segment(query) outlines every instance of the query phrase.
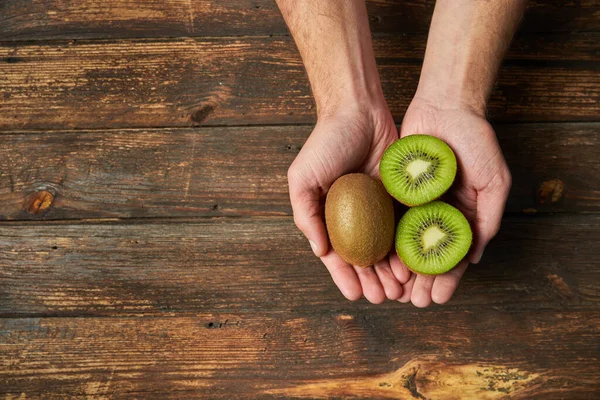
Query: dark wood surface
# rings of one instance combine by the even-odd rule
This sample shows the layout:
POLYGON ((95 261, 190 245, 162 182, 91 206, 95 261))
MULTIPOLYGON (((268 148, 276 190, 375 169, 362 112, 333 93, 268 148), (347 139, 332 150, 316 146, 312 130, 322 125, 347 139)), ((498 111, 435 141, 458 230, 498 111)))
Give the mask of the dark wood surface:
MULTIPOLYGON (((8 0, 0 2, 0 398, 225 398, 597 399, 600 392, 600 121, 600 4, 596 1, 532 1, 502 70, 488 110, 515 181, 501 230, 486 251, 481 264, 468 269, 452 302, 422 310, 392 301, 376 307, 365 300, 346 302, 292 221, 285 172, 310 132, 315 112, 302 62, 272 0, 63 1, 8 0)), ((368 1, 377 58, 386 96, 398 124, 416 88, 433 1, 368 1)))
MULTIPOLYGON (((412 308, 398 303, 378 307, 365 301, 354 303, 346 302, 330 280, 327 272, 312 255, 308 244, 294 227, 291 216, 264 218, 223 218, 180 221, 165 220, 77 224, 57 223, 4 225, 0 237, 3 250, 2 261, 5 265, 0 273, 0 316, 12 317, 47 316, 63 316, 175 315, 182 312, 283 310, 288 311, 374 310, 381 309, 402 313, 412 308)), ((598 250, 600 215, 522 216, 506 217, 502 231, 486 251, 483 263, 471 269, 454 300, 444 308, 468 310, 557 309, 596 309, 600 294, 600 254, 598 250)))
MULTIPOLYGON (((291 215, 287 185, 286 171, 311 131, 311 126, 247 127, 117 130, 113 131, 17 132, 0 134, 0 211, 0 220, 30 220, 106 218, 291 215)), ((513 175, 513 186, 507 207, 508 212, 567 212, 600 211, 600 165, 597 160, 600 149, 600 123, 544 123, 540 124, 503 124, 496 127, 500 142, 513 175), (561 182, 563 187, 553 198, 540 197, 540 189, 554 182, 561 182)))
MULTIPOLYGON (((113 0, 109 2, 98 0, 50 0, 44 1, 18 0, 3 0, 0 4, 0 40, 26 40, 79 38, 106 38, 202 36, 257 35, 284 35, 289 33, 273 0, 113 0)), ((595 0, 530 0, 527 13, 521 28, 522 32, 581 32, 600 31, 600 4, 595 0)), ((371 26, 374 34, 422 33, 427 32, 435 0, 373 0, 367 2, 371 26)))
POLYGON ((469 310, 435 311, 409 309, 395 312, 381 309, 373 311, 325 312, 254 311, 231 313, 210 312, 172 317, 28 318, 0 320, 0 332, 5 347, 3 369, 12 372, 2 377, 2 390, 18 398, 21 393, 52 393, 54 398, 77 396, 132 398, 274 398, 304 398, 465 399, 594 399, 600 389, 597 374, 597 338, 600 315, 595 311, 557 311, 553 310, 473 312, 469 310))
MULTIPOLYGON (((129 127, 176 127, 196 125, 229 125, 313 123, 315 114, 314 105, 301 61, 292 39, 288 37, 246 37, 242 38, 223 38, 34 42, 0 44, 1 69, 0 82, 3 92, 0 98, 0 129, 90 129, 129 127)), ((574 33, 557 36, 540 34, 522 36, 508 56, 491 99, 489 112, 493 121, 594 121, 600 114, 600 80, 597 75, 600 65, 600 33, 574 33)), ((399 122, 416 89, 426 38, 425 34, 375 40, 376 55, 387 102, 399 122)))

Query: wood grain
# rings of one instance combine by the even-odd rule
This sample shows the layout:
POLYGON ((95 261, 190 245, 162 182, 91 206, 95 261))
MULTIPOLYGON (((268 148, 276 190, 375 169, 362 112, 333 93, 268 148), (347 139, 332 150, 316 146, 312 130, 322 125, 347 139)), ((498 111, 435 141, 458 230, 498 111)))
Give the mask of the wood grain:
MULTIPOLYGON (((5 0, 0 3, 0 40, 38 40, 76 38, 170 37, 177 36, 208 36, 288 34, 287 30, 274 1, 267 0, 115 0, 108 2, 97 0, 53 0, 47 1, 25 0, 5 0)), ((531 0, 521 29, 525 32, 553 32, 600 31, 600 6, 593 0, 566 1, 562 0, 531 0)), ((378 0, 367 2, 371 27, 375 34, 399 34, 409 32, 427 32, 435 0, 412 0, 408 1, 378 0)))
POLYGON ((597 335, 600 319, 598 311, 497 311, 492 309, 474 311, 467 309, 455 311, 390 310, 339 312, 290 312, 206 313, 168 318, 40 318, 0 320, 0 348, 3 358, 0 368, 0 393, 13 396, 56 398, 68 396, 122 398, 329 398, 333 397, 380 398, 506 399, 593 399, 600 389, 597 335))
MULTIPOLYGON (((287 169, 299 151, 311 130, 311 126, 277 126, 271 127, 203 128, 68 132, 20 133, 0 135, 0 220, 40 220, 106 218, 132 218, 219 216, 291 215, 286 175, 287 169)), ((497 125, 496 130, 513 175, 513 187, 507 207, 508 212, 567 212, 600 211, 600 165, 596 162, 600 150, 599 123, 579 123, 575 124, 521 124, 497 125), (552 187, 547 187, 545 197, 538 195, 543 184, 560 181, 564 190, 549 197, 552 187)))
MULTIPOLYGON (((364 300, 352 303, 344 299, 292 221, 285 172, 310 133, 315 111, 302 63, 273 0, 3 0, 0 7, 0 398, 221 398, 544 399, 596 399, 600 390, 600 311, 600 213, 600 150, 600 4, 595 0, 533 0, 495 86, 489 109, 515 180, 500 233, 489 246, 480 265, 469 269, 451 303, 422 310, 393 301, 375 307, 364 300)), ((374 0, 367 3, 385 95, 399 123, 417 85, 434 0, 374 0)))
MULTIPOLYGON (((0 316, 173 315, 183 312, 258 310, 337 310, 378 309, 364 301, 352 303, 345 300, 331 281, 326 270, 312 254, 307 242, 295 227, 290 217, 204 219, 194 222, 171 221, 129 224, 118 223, 86 224, 3 225, 0 232, 0 316)), ((468 272, 456 297, 447 307, 495 307, 499 309, 564 308, 597 308, 599 299, 600 261, 596 245, 600 239, 600 215, 506 217, 500 235, 486 251, 483 263, 468 272)), ((402 313, 406 306, 393 301, 388 307, 402 313)))
MULTIPOLYGON (((127 40, 95 42, 75 41, 40 44, 6 43, 0 47, 0 129, 0 130, 143 127, 177 127, 195 125, 228 125, 309 123, 314 121, 315 109, 302 63, 291 38, 263 37, 259 38, 230 38, 143 40, 127 40)), ((502 70, 489 107, 490 116, 497 121, 571 121, 598 120, 600 113, 600 90, 598 50, 599 34, 574 34, 548 38, 531 38, 515 45, 502 70)), ((399 122, 415 91, 419 75, 425 37, 420 35, 401 39, 380 38, 375 44, 384 92, 395 118, 399 122)))

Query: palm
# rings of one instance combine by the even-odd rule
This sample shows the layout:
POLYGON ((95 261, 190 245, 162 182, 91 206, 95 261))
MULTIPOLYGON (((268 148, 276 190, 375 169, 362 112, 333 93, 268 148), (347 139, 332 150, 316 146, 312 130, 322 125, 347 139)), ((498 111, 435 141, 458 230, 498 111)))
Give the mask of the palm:
POLYGON ((304 169, 310 167, 311 176, 307 176, 320 184, 322 190, 326 192, 336 179, 347 173, 354 172, 362 172, 377 177, 379 161, 386 148, 399 137, 391 117, 385 116, 378 121, 369 121, 361 117, 351 116, 337 116, 319 122, 291 167, 300 166, 304 169))
POLYGON ((450 145, 457 157, 459 171, 455 183, 445 198, 463 212, 472 225, 475 236, 475 243, 469 256, 449 273, 436 277, 419 276, 413 275, 405 287, 403 301, 412 300, 417 306, 427 306, 431 300, 440 303, 446 302, 453 294, 463 273, 469 262, 477 263, 486 244, 495 235, 497 228, 495 221, 500 219, 510 184, 510 175, 492 128, 484 118, 468 110, 442 110, 416 103, 408 109, 403 122, 401 132, 402 137, 413 134, 422 133, 437 136, 450 145))

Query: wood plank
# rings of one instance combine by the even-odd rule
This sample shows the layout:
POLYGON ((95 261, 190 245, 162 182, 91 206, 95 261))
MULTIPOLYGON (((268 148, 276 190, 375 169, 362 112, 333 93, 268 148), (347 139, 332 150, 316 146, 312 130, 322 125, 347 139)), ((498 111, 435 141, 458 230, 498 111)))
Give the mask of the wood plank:
MULTIPOLYGON (((311 130, 311 126, 276 126, 270 127, 202 128, 67 132, 0 134, 0 220, 52 220, 61 219, 229 216, 291 215, 286 172, 311 130)), ((513 174, 513 187, 507 207, 508 212, 567 212, 600 211, 600 165, 596 162, 600 150, 600 123, 570 123, 566 124, 513 124, 496 126, 500 142, 513 174), (555 190, 555 198, 549 197, 553 182, 561 182, 564 190, 555 190), (545 196, 539 196, 543 185, 547 186, 545 196)))
MULTIPOLYGON (((0 316, 172 315, 183 312, 230 311, 267 309, 272 310, 339 310, 378 309, 364 301, 353 303, 344 300, 318 259, 313 256, 306 241, 295 227, 290 217, 244 219, 206 219, 195 222, 167 221, 159 223, 115 224, 87 224, 1 225, 0 233, 0 316)), ((600 239, 600 215, 568 215, 564 216, 506 216, 501 234, 486 251, 483 263, 468 272, 457 295, 446 308, 460 307, 510 309, 566 308, 597 309, 600 298, 600 260, 596 245, 600 239)), ((391 301, 388 307, 401 313, 412 307, 391 301)))
MULTIPOLYGON (((0 4, 0 40, 36 40, 59 39, 148 37, 251 35, 288 34, 287 30, 275 3, 270 0, 229 0, 223 1, 195 0, 115 0, 108 2, 97 0, 59 0, 43 1, 5 0, 0 4)), ((600 31, 600 7, 595 0, 566 1, 562 0, 529 1, 528 10, 521 28, 522 32, 553 32, 600 31)), ((367 2, 371 27, 375 34, 398 34, 410 32, 427 32, 435 0, 414 0, 408 1, 378 0, 367 2)))
POLYGON ((12 396, 55 398, 92 396, 118 398, 308 398, 380 398, 507 399, 594 399, 600 389, 598 373, 600 351, 597 340, 600 323, 600 312, 550 311, 434 311, 407 310, 401 313, 382 309, 375 311, 304 313, 208 313, 170 318, 41 318, 0 320, 0 348, 4 361, 0 366, 0 393, 12 396))
MULTIPOLYGON (((129 40, 98 42, 79 41, 38 44, 8 42, 0 47, 0 112, 0 130, 98 128, 301 123, 314 122, 315 110, 303 66, 292 40, 281 37, 246 38, 172 39, 155 41, 129 40)), ((516 44, 501 73, 490 103, 490 116, 497 121, 572 121, 597 120, 600 113, 600 90, 598 50, 599 34, 576 34, 558 37, 534 38, 516 44)), ((384 37, 375 43, 381 77, 388 104, 399 123, 414 93, 418 80, 425 37, 420 35, 399 40, 384 37)))

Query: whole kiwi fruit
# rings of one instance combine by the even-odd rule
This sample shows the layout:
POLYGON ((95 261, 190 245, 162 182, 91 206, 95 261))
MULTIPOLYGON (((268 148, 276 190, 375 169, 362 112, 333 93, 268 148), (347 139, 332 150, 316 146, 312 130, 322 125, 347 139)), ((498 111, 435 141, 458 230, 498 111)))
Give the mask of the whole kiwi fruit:
POLYGON ((366 174, 358 173, 351 173, 338 178, 331 187, 327 195, 325 207, 325 216, 328 234, 333 249, 347 262, 352 265, 362 267, 368 267, 384 258, 393 246, 395 229, 393 200, 380 181, 366 174))

